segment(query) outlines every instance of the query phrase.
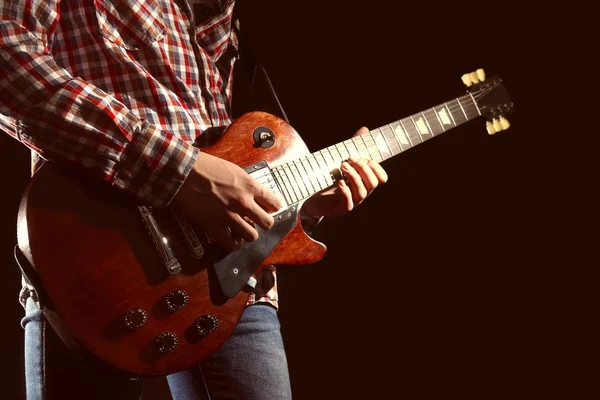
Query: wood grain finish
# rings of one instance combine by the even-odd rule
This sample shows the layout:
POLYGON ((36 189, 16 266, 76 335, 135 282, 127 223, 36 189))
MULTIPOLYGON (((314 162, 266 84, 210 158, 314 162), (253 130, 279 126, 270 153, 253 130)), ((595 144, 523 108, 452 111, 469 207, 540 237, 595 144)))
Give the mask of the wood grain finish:
MULTIPOLYGON (((220 295, 211 264, 207 259, 194 260, 184 252, 176 252, 184 271, 171 277, 158 257, 154 245, 139 217, 136 204, 104 182, 93 182, 85 177, 47 163, 33 177, 22 200, 18 224, 18 243, 37 270, 56 311, 71 334, 90 352, 111 366, 133 375, 164 375, 185 369, 197 364, 221 346, 236 326, 247 301, 247 293, 241 292, 236 297, 225 301, 220 295), (193 335, 194 321, 203 314, 215 315, 219 321, 219 329, 202 340, 193 335), (170 291, 186 290, 190 297, 188 305, 173 313, 166 312, 163 299, 170 291), (128 331, 123 322, 124 315, 129 309, 146 309, 150 318, 143 327, 134 331, 128 331), (180 338, 176 351, 161 355, 153 344, 154 338, 162 332, 173 332, 180 338)), ((202 150, 244 167, 264 160, 273 166, 307 153, 308 149, 295 130, 284 121, 265 113, 257 112, 244 115, 232 125, 218 143, 202 150), (266 126, 276 134, 275 145, 268 149, 254 148, 253 131, 259 126, 266 126)), ((294 229, 284 237, 260 267, 272 264, 309 264, 325 256, 326 247, 308 237, 298 222, 294 229)))

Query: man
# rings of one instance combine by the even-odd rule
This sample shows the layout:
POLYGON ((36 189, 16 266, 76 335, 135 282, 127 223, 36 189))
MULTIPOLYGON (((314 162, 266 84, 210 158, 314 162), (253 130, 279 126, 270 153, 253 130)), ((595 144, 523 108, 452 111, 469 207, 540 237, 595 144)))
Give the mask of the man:
MULTIPOLYGON (((115 188, 144 203, 157 207, 173 205, 181 209, 212 241, 233 252, 245 241, 256 241, 259 233, 243 219, 248 217, 265 230, 274 223, 271 213, 279 209, 281 200, 234 164, 201 151, 200 146, 211 140, 211 133, 232 123, 231 108, 232 75, 238 44, 232 16, 235 1, 159 0, 10 0, 0 2, 0 127, 32 150, 33 171, 46 160, 86 170, 90 178, 107 181, 115 188)), ((270 286, 259 288, 261 295, 250 295, 246 309, 233 335, 218 352, 197 368, 167 377, 174 399, 196 399, 210 393, 210 398, 283 399, 292 397, 277 315, 277 286, 272 280, 270 286)), ((24 307, 26 386, 28 399, 98 398, 131 399, 140 397, 142 383, 79 360, 61 344, 37 307, 35 289, 25 284, 21 297, 24 307)), ((346 179, 306 200, 301 211, 304 218, 343 215, 358 205, 377 187, 388 179, 383 169, 374 161, 351 159, 341 165, 346 179)))

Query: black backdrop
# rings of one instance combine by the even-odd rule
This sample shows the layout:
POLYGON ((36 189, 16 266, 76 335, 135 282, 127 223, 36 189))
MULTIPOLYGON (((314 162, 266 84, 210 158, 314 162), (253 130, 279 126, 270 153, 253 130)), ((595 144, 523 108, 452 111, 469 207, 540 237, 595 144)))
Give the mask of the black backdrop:
MULTIPOLYGON (((551 393, 573 398, 587 380, 573 340, 585 331, 577 322, 577 310, 587 291, 577 289, 583 280, 575 272, 574 252, 568 250, 571 214, 584 205, 567 201, 576 195, 567 172, 576 146, 572 121, 564 110, 576 100, 582 104, 592 92, 573 82, 587 75, 585 32, 573 31, 573 26, 588 30, 581 17, 563 14, 563 10, 531 9, 508 3, 478 4, 417 2, 396 4, 369 2, 280 2, 263 0, 243 3, 243 28, 250 32, 258 57, 264 62, 289 118, 313 151, 347 138, 361 126, 377 127, 465 93, 459 76, 481 67, 503 78, 517 107, 509 131, 489 137, 481 119, 434 139, 384 164, 391 180, 348 216, 324 221, 315 236, 330 248, 326 258, 315 265, 280 269, 281 318, 295 399, 427 398, 454 395, 464 398, 533 397, 551 393)), ((3 176, 0 254, 4 274, 0 294, 3 307, 2 392, 17 400, 23 397, 21 309, 17 301, 19 275, 12 261, 15 212, 29 173, 29 154, 20 144, 5 135, 0 136, 0 170, 3 176)), ((155 380, 145 398, 168 398, 162 380, 155 380)))

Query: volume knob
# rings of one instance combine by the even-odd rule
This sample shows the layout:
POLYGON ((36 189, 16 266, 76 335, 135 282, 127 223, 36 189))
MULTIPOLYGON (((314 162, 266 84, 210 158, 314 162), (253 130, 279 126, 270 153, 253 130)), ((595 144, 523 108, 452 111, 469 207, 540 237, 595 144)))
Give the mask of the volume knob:
POLYGON ((165 298, 166 306, 169 311, 174 312, 182 308, 187 305, 189 300, 189 296, 187 292, 183 290, 177 290, 169 293, 165 298))
POLYGON ((179 345, 179 339, 175 333, 169 332, 163 332, 156 337, 155 342, 157 346, 159 351, 164 354, 174 350, 179 345))
POLYGON ((148 320, 148 313, 143 309, 134 309, 128 310, 125 314, 125 323, 128 328, 132 330, 135 330, 145 325, 148 320))
POLYGON ((204 315, 200 317, 195 321, 196 330, 197 334, 202 338, 215 331, 218 329, 218 320, 215 316, 211 315, 204 315))

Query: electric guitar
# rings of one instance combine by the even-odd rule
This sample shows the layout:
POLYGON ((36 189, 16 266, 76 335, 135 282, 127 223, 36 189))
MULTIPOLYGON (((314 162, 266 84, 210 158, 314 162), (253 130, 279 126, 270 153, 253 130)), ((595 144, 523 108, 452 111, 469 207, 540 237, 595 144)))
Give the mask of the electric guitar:
POLYGON ((202 150, 240 165, 253 177, 284 199, 283 207, 274 214, 275 224, 269 231, 259 230, 260 238, 229 254, 209 243, 204 233, 193 229, 182 214, 172 208, 155 209, 135 202, 107 184, 86 179, 83 174, 46 163, 34 174, 23 196, 17 221, 18 237, 16 256, 27 277, 38 286, 48 318, 66 344, 77 347, 127 374, 138 376, 165 375, 186 369, 199 363, 223 344, 236 326, 247 302, 249 282, 264 266, 310 264, 323 258, 327 248, 304 232, 298 210, 307 198, 343 179, 338 168, 343 160, 352 155, 381 162, 445 132, 480 117, 486 118, 488 134, 494 134, 510 127, 506 115, 514 109, 502 80, 496 76, 487 80, 483 69, 461 76, 467 87, 465 95, 318 151, 311 154, 296 131, 283 120, 263 112, 251 112, 234 121, 219 141, 202 150))

